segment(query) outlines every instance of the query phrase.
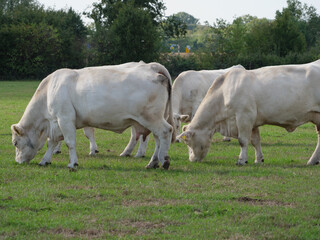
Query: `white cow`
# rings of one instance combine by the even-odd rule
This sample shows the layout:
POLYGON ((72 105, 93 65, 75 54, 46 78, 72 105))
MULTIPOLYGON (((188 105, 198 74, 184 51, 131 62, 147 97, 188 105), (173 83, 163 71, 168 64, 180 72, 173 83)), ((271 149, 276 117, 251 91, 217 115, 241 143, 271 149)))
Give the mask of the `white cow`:
POLYGON ((193 119, 189 125, 184 126, 183 133, 177 137, 182 140, 189 146, 189 161, 201 161, 206 155, 210 146, 210 140, 215 132, 219 132, 223 135, 237 138, 241 147, 238 163, 240 165, 247 163, 247 152, 248 144, 250 140, 255 149, 255 163, 259 163, 263 162, 263 155, 261 149, 259 127, 266 124, 280 126, 291 132, 304 123, 311 122, 315 124, 318 135, 318 143, 316 148, 307 165, 318 164, 320 159, 320 60, 308 64, 298 65, 290 65, 266 67, 249 71, 242 69, 234 69, 223 75, 214 82, 201 104, 193 119))
POLYGON ((16 161, 20 163, 30 161, 43 146, 47 138, 48 149, 39 165, 45 165, 51 162, 52 153, 58 142, 64 139, 69 149, 70 161, 67 167, 74 169, 78 164, 76 152, 76 129, 87 127, 95 127, 120 133, 130 126, 134 126, 137 131, 137 136, 146 136, 150 131, 154 134, 156 145, 155 152, 146 168, 157 168, 159 160, 164 169, 168 169, 170 163, 168 155, 168 151, 171 140, 175 138, 174 130, 171 125, 173 121, 171 99, 171 76, 165 67, 157 63, 142 63, 130 65, 130 63, 116 66, 91 67, 77 70, 65 69, 57 70, 42 81, 28 105, 19 123, 11 126, 13 144, 16 148, 16 161), (163 116, 169 115, 168 121, 163 116))
MULTIPOLYGON (((140 141, 139 148, 135 156, 136 157, 144 157, 145 155, 146 150, 149 138, 149 135, 145 136, 140 135, 140 136, 137 135, 137 131, 134 126, 132 126, 131 131, 131 137, 129 142, 125 149, 120 155, 121 156, 130 156, 135 146, 140 139, 140 141)), ((89 155, 92 156, 99 152, 98 149, 95 139, 94 134, 94 128, 90 127, 84 127, 83 129, 86 137, 89 139, 90 145, 90 151, 89 155)), ((146 64, 142 61, 138 62, 134 62, 126 63, 121 65, 123 68, 128 67, 132 67, 141 64, 146 64)), ((61 145, 62 141, 60 141, 53 151, 53 154, 57 154, 61 153, 61 145)))
POLYGON ((193 118, 199 106, 206 94, 208 90, 212 84, 218 77, 232 69, 237 68, 245 69, 241 65, 237 65, 226 69, 214 70, 206 70, 196 71, 192 70, 183 72, 176 78, 173 84, 172 91, 172 101, 174 117, 174 125, 177 135, 180 134, 181 122, 190 122, 193 118))

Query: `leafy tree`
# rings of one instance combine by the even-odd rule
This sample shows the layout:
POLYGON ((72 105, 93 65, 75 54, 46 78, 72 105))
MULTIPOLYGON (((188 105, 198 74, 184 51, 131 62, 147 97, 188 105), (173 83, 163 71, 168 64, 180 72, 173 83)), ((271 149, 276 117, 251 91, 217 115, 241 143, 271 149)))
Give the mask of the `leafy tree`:
POLYGON ((162 22, 162 28, 164 32, 164 34, 166 38, 175 37, 175 38, 184 37, 186 33, 186 29, 187 27, 185 23, 178 17, 175 15, 170 15, 166 20, 162 22))
POLYGON ((198 19, 191 15, 185 12, 180 12, 174 15, 174 16, 178 18, 180 21, 186 25, 188 30, 194 30, 199 24, 199 19, 198 19))
POLYGON ((2 43, 0 46, 0 78, 24 78, 29 77, 36 78, 40 78, 59 67, 57 64, 57 58, 59 59, 61 55, 61 43, 57 31, 51 26, 44 23, 38 24, 28 24, 23 23, 19 24, 15 24, 1 25, 0 30, 0 36, 2 43))
MULTIPOLYGON (((102 0, 98 3, 95 3, 93 10, 89 13, 86 14, 93 19, 95 23, 95 30, 92 37, 93 42, 91 52, 92 50, 93 62, 90 64, 107 64, 115 62, 115 56, 119 50, 111 46, 111 44, 120 43, 121 36, 117 35, 119 31, 115 31, 115 24, 120 26, 122 22, 126 22, 129 16, 120 15, 120 13, 125 6, 129 6, 134 12, 138 9, 142 10, 148 13, 151 20, 152 28, 148 22, 149 31, 144 32, 147 34, 157 36, 158 40, 151 36, 143 35, 145 39, 154 39, 153 49, 151 49, 150 43, 143 45, 146 47, 135 45, 135 49, 140 49, 139 53, 135 58, 140 58, 141 51, 147 51, 149 57, 152 52, 154 57, 159 54, 159 49, 158 39, 165 38, 172 36, 180 36, 185 34, 186 28, 184 24, 177 18, 173 17, 164 20, 164 10, 166 9, 162 0, 102 0), (156 32, 152 29, 156 27, 156 32), (159 32, 163 33, 160 35, 157 33, 159 32), (117 18, 124 18, 123 20, 117 18)), ((135 31, 135 29, 140 29, 139 22, 135 25, 129 24, 133 29, 125 28, 130 32, 135 31)), ((124 45, 124 41, 122 40, 122 48, 132 49, 132 47, 128 45, 124 45)), ((145 19, 145 13, 140 17, 145 19)))
POLYGON ((51 10, 47 10, 44 17, 43 21, 49 25, 57 29, 61 42, 61 52, 63 53, 60 60, 60 67, 76 68, 83 67, 85 63, 84 51, 85 45, 86 40, 87 30, 82 21, 80 15, 75 12, 71 7, 67 10, 57 10, 59 11, 51 10))
POLYGON ((261 19, 254 17, 251 21, 247 23, 247 34, 245 38, 246 49, 246 53, 249 54, 254 54, 258 55, 269 54, 274 51, 273 37, 272 32, 272 21, 265 18, 261 19))
POLYGON ((85 62, 83 53, 84 45, 86 38, 86 29, 79 15, 71 9, 67 11, 62 11, 46 10, 34 0, 2 0, 1 5, 3 7, 0 17, 0 41, 1 56, 0 77, 21 78, 35 77, 40 78, 57 69, 63 67, 83 67, 85 62))
POLYGON ((211 28, 212 28, 213 34, 211 38, 209 38, 206 46, 205 51, 212 56, 212 61, 213 61, 212 65, 217 67, 218 68, 224 68, 229 64, 228 61, 228 55, 231 54, 230 43, 230 34, 229 36, 230 28, 230 24, 228 24, 225 20, 221 19, 216 19, 216 21, 211 28))
POLYGON ((298 52, 302 52, 306 47, 306 41, 304 36, 298 27, 298 23, 295 16, 289 8, 285 8, 282 12, 277 11, 276 16, 274 23, 274 27, 273 31, 274 35, 274 42, 276 46, 276 51, 279 56, 286 56, 289 52, 293 51, 298 52))
POLYGON ((156 28, 153 24, 149 12, 140 8, 135 8, 132 3, 127 3, 122 6, 117 17, 114 21, 110 29, 109 33, 111 37, 109 40, 111 49, 109 49, 109 54, 111 55, 110 63, 117 64, 132 61, 138 61, 143 60, 147 62, 155 60, 158 55, 160 41, 159 34, 156 28))
POLYGON ((37 3, 35 0, 0 0, 0 9, 2 13, 3 14, 14 11, 18 8, 24 8, 24 9, 28 8, 32 8, 39 5, 37 3))
POLYGON ((312 6, 308 6, 307 4, 303 4, 297 0, 289 0, 287 1, 288 7, 283 11, 289 11, 294 18, 300 31, 302 32, 305 37, 308 49, 309 48, 313 46, 314 46, 319 38, 320 32, 320 18, 316 11, 316 9, 312 6))
POLYGON ((174 15, 184 22, 187 25, 195 25, 199 24, 199 19, 198 19, 191 15, 185 12, 180 12, 174 15))
POLYGON ((134 8, 140 8, 144 9, 148 11, 154 24, 158 24, 161 20, 164 15, 165 6, 162 0, 134 0, 136 1, 128 0, 101 0, 101 1, 93 4, 94 8, 91 12, 86 13, 88 17, 92 18, 97 26, 98 27, 104 27, 109 28, 117 17, 121 8, 122 8, 123 4, 127 4, 128 2, 132 2, 134 8))

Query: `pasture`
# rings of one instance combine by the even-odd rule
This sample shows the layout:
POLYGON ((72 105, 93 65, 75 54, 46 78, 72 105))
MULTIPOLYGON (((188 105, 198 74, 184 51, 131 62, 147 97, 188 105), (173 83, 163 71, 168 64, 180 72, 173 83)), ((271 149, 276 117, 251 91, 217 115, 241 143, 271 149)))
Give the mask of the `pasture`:
POLYGON ((39 82, 0 82, 0 239, 320 239, 320 166, 305 166, 315 147, 318 139, 312 123, 302 126, 292 133, 288 133, 282 128, 267 126, 261 128, 261 140, 265 161, 264 165, 254 165, 254 148, 249 146, 249 165, 240 167, 235 164, 240 151, 238 141, 222 142, 221 135, 215 135, 208 155, 201 164, 188 162, 187 146, 182 143, 171 145, 169 152, 171 159, 171 165, 168 171, 162 169, 146 170, 145 168, 154 150, 154 142, 152 136, 145 158, 118 157, 131 137, 129 128, 121 135, 100 130, 96 130, 96 139, 100 152, 96 157, 89 157, 89 143, 80 129, 77 133, 77 150, 79 161, 78 172, 68 172, 67 165, 69 160, 66 146, 63 143, 62 154, 53 156, 52 165, 45 167, 37 166, 45 152, 45 146, 29 164, 18 165, 15 161, 15 150, 11 143, 11 125, 19 121, 39 82))

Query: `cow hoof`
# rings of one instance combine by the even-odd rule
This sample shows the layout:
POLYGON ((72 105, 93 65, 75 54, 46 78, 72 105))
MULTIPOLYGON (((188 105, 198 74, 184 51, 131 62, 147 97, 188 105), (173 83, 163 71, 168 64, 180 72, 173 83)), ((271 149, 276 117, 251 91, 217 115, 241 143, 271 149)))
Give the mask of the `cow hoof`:
POLYGON ((144 155, 136 155, 133 157, 138 158, 144 158, 146 156, 144 155))
POLYGON ((76 172, 78 170, 75 168, 68 167, 70 173, 71 172, 76 172))
POLYGON ((77 162, 75 163, 72 165, 73 164, 68 164, 69 171, 74 171, 78 170, 76 168, 79 166, 77 162))
POLYGON ((100 152, 97 150, 92 150, 94 151, 90 151, 89 156, 94 156, 97 155, 95 154, 100 152))
POLYGON ((167 156, 165 157, 165 161, 162 167, 167 170, 168 170, 168 169, 170 165, 170 158, 171 157, 167 156))
POLYGON ((308 161, 307 165, 319 165, 319 161, 316 162, 308 161))
POLYGON ((157 163, 153 164, 148 164, 146 167, 146 169, 155 169, 159 168, 159 164, 157 163))
POLYGON ((247 164, 248 162, 247 161, 243 162, 238 161, 236 164, 236 165, 241 166, 243 166, 247 164))
POLYGON ((39 163, 38 165, 42 167, 46 166, 51 165, 51 162, 46 162, 44 163, 39 163))
POLYGON ((61 151, 57 151, 53 153, 54 155, 61 154, 61 151))
POLYGON ((165 161, 162 167, 166 170, 168 170, 170 165, 170 161, 165 161))
POLYGON ((125 153, 121 153, 120 156, 123 157, 130 157, 130 154, 125 153))

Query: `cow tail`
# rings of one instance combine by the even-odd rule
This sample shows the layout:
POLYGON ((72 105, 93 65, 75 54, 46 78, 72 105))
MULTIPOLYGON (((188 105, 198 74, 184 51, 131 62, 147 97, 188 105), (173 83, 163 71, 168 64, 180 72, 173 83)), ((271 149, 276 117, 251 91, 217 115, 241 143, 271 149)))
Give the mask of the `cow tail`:
POLYGON ((166 106, 165 116, 167 116, 167 121, 172 127, 172 137, 171 141, 173 144, 176 140, 176 133, 174 125, 173 116, 172 98, 171 96, 172 90, 171 79, 168 79, 168 100, 166 106))
POLYGON ((167 121, 172 127, 172 137, 171 141, 173 144, 176 140, 176 133, 174 125, 173 116, 172 97, 172 81, 171 76, 169 72, 164 66, 160 64, 156 64, 157 66, 157 72, 160 74, 164 75, 167 79, 168 83, 167 86, 168 96, 168 100, 166 106, 165 115, 167 119, 167 121))
POLYGON ((173 131, 172 129, 172 137, 171 141, 172 143, 176 142, 176 130, 174 125, 173 116, 172 100, 171 99, 173 98, 169 99, 168 104, 166 105, 170 105, 166 108, 169 108, 169 113, 168 122, 172 127, 173 131))

